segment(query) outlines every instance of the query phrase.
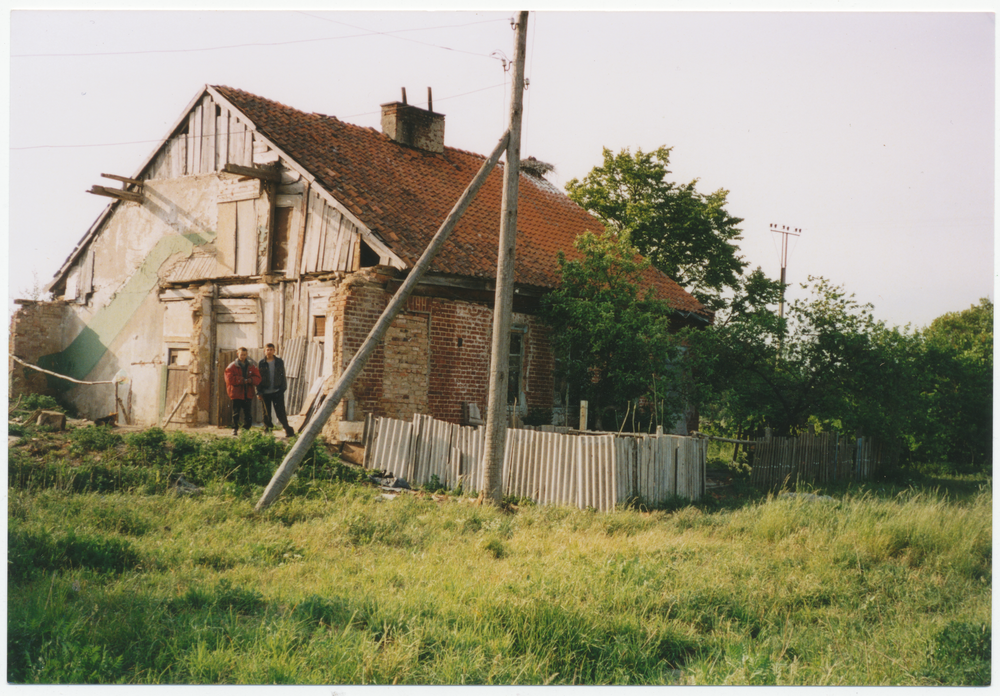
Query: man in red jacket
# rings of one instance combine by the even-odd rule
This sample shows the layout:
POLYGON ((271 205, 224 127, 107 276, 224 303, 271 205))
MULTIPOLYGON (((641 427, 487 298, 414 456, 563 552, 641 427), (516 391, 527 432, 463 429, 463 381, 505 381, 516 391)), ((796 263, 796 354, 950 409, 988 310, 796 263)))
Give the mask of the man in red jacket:
POLYGON ((239 422, 241 410, 244 415, 244 429, 249 430, 251 426, 251 411, 256 387, 261 381, 261 375, 256 365, 248 357, 248 350, 244 347, 239 347, 237 356, 237 360, 233 361, 225 370, 225 378, 227 393, 232 401, 233 413, 233 436, 238 435, 239 422))

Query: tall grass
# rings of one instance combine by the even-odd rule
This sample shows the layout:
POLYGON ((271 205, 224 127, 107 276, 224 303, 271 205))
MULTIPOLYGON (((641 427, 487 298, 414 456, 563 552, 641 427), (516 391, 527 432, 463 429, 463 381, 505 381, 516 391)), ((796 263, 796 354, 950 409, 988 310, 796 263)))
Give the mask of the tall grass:
MULTIPOLYGON (((941 489, 911 489, 885 494, 861 487, 838 493, 830 500, 798 496, 763 496, 732 505, 688 505, 672 511, 602 513, 522 504, 515 512, 475 506, 466 498, 408 494, 386 501, 377 490, 342 480, 323 467, 303 472, 273 507, 260 514, 252 510, 258 490, 222 474, 194 498, 129 486, 90 489, 22 476, 12 467, 8 512, 8 680, 19 683, 581 684, 906 685, 979 684, 989 681, 991 589, 991 481, 974 494, 957 499, 941 489)), ((187 471, 185 462, 166 463, 169 440, 148 448, 123 440, 80 456, 103 455, 105 465, 129 446, 151 466, 187 471)), ((204 445, 187 443, 191 452, 205 454, 204 445)))

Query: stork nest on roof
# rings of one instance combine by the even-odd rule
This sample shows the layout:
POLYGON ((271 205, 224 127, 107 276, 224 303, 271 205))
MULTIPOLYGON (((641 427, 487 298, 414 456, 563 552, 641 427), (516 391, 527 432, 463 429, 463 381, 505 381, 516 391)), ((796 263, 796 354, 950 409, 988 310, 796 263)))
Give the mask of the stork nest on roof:
POLYGON ((529 157, 520 161, 520 169, 527 174, 536 178, 544 178, 545 175, 555 169, 554 165, 541 161, 533 157, 529 157))

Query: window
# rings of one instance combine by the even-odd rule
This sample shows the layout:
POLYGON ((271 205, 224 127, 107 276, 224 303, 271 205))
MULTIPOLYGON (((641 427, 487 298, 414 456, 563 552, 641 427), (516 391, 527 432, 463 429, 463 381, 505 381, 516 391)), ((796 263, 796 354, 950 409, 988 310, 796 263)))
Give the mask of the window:
POLYGON ((360 254, 359 267, 370 267, 378 265, 380 261, 379 255, 362 239, 360 242, 360 254))
POLYGON ((326 316, 314 316, 313 320, 312 337, 322 342, 325 338, 326 316))
POLYGON ((526 327, 515 327, 511 330, 510 339, 509 361, 508 370, 508 390, 507 401, 508 405, 516 405, 521 391, 523 391, 522 379, 524 348, 524 340, 526 333, 526 327))
POLYGON ((190 363, 190 350, 186 348, 181 348, 169 347, 167 354, 167 365, 171 367, 187 367, 190 363))
POLYGON ((272 244, 270 260, 270 272, 286 272, 286 267, 288 263, 288 247, 291 236, 291 226, 293 207, 275 207, 274 234, 272 240, 272 244))

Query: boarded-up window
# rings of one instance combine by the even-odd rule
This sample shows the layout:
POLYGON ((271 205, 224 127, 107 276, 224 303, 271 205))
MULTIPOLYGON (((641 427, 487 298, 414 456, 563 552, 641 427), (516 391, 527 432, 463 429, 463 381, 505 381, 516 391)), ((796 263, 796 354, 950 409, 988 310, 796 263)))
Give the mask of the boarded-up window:
POLYGON ((80 278, 77 288, 77 302, 81 304, 86 303, 87 298, 93 291, 93 274, 95 259, 95 253, 92 248, 87 253, 82 263, 80 271, 80 278))
POLYGON ((322 341, 325 339, 326 316, 313 316, 313 330, 312 334, 313 338, 322 341))
POLYGON ((220 275, 248 276, 257 274, 258 244, 258 217, 256 208, 260 187, 260 180, 225 180, 220 186, 220 196, 218 206, 218 234, 216 242, 220 275))
POLYGON ((291 226, 293 207, 277 207, 275 211, 275 225, 271 253, 271 272, 285 272, 288 260, 288 247, 291 236, 291 226))

